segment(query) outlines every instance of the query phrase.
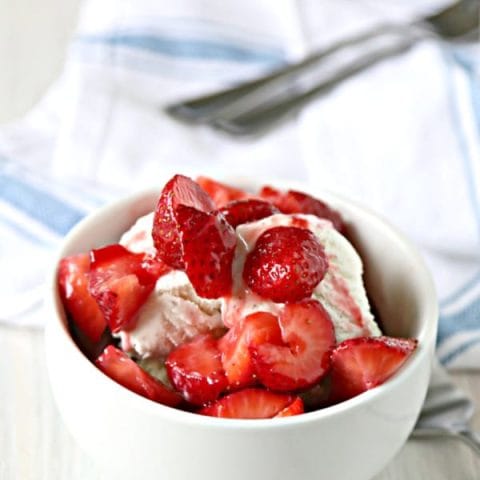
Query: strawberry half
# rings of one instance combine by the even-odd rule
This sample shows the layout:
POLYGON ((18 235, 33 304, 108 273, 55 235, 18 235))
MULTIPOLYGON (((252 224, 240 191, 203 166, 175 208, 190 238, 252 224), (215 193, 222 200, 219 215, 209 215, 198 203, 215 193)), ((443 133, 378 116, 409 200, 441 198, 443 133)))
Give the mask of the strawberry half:
POLYGON ((273 418, 299 398, 289 394, 284 394, 276 393, 261 389, 253 388, 249 388, 232 393, 224 397, 212 404, 202 409, 198 413, 203 415, 226 418, 247 419, 254 419, 273 418))
POLYGON ((328 268, 328 264, 324 250, 312 232, 306 229, 294 227, 279 226, 267 230, 260 235, 253 249, 247 256, 243 272, 243 277, 247 285, 256 293, 275 302, 295 302, 311 296, 315 288, 323 278, 328 268))
POLYGON ((204 176, 200 176, 195 179, 200 186, 213 200, 217 208, 221 208, 230 202, 247 198, 250 195, 244 191, 204 176))
POLYGON ((249 348, 250 345, 255 345, 263 343, 282 344, 282 340, 281 333, 277 318, 272 314, 264 312, 257 312, 249 315, 237 323, 220 339, 218 344, 219 348, 222 353, 222 363, 229 383, 229 387, 235 389, 241 388, 255 384, 255 371, 249 348))
POLYGON ((282 410, 276 415, 275 414, 275 418, 292 416, 304 413, 304 405, 302 400, 300 397, 296 397, 296 398, 292 403, 282 410))
POLYGON ((178 217, 181 222, 183 252, 185 271, 198 295, 205 298, 216 298, 229 294, 232 287, 232 266, 237 240, 235 232, 220 213, 205 214, 187 207, 179 209, 178 217))
POLYGON ((332 387, 331 396, 332 401, 337 402, 351 398, 365 391, 373 388, 383 383, 399 369, 416 349, 417 343, 416 339, 393 338, 385 337, 361 337, 345 340, 336 347, 332 354, 331 383, 332 387))
POLYGON ((235 228, 239 225, 259 220, 280 212, 279 209, 269 202, 257 199, 248 199, 246 200, 239 200, 231 202, 226 205, 219 210, 230 225, 235 228))
POLYGON ((182 400, 180 396, 169 389, 159 381, 146 372, 123 352, 111 345, 108 345, 101 355, 96 359, 95 363, 100 370, 115 381, 130 390, 142 396, 159 403, 173 407, 179 404, 182 400))
POLYGON ((58 283, 60 296, 66 310, 77 327, 83 333, 93 342, 97 342, 100 338, 105 330, 107 325, 103 314, 97 303, 88 290, 90 265, 89 254, 79 254, 66 257, 60 261, 58 271, 58 283))
POLYGON ((144 254, 135 254, 120 245, 111 245, 90 252, 91 270, 89 282, 89 291, 97 302, 111 331, 114 333, 131 325, 136 313, 146 300, 154 288, 157 279, 164 270, 162 266, 158 267, 156 263, 152 263, 152 259, 144 254))
POLYGON ((292 190, 286 192, 282 192, 270 186, 264 186, 259 193, 260 197, 274 204, 282 213, 291 214, 297 213, 312 214, 322 218, 330 220, 336 229, 342 233, 345 233, 345 224, 339 212, 336 211, 320 200, 305 193, 292 190))
POLYGON ((216 298, 230 293, 232 282, 231 269, 236 243, 236 236, 234 230, 220 213, 214 211, 215 206, 211 198, 192 180, 187 177, 176 175, 167 183, 162 192, 155 211, 152 234, 159 258, 173 268, 184 270, 187 274, 198 295, 207 298, 216 298))
POLYGON ((178 211, 179 207, 189 207, 194 211, 205 212, 209 212, 215 209, 215 205, 212 199, 202 189, 199 185, 189 178, 181 175, 175 175, 164 187, 157 204, 154 216, 152 234, 157 254, 166 264, 176 269, 184 269, 183 248, 181 237, 181 220, 178 219, 178 211))
POLYGON ((305 300, 299 303, 286 304, 279 317, 279 323, 284 345, 278 345, 270 343, 248 346, 252 356, 257 376, 261 383, 269 389, 281 391, 291 391, 305 389, 317 383, 328 373, 330 366, 330 356, 335 343, 334 327, 326 310, 316 300, 305 300))
POLYGON ((191 341, 180 345, 169 354, 165 363, 170 381, 189 403, 197 405, 203 405, 217 399, 226 388, 228 384, 221 361, 221 354, 217 346, 217 340, 210 334, 205 334, 197 337, 191 341))

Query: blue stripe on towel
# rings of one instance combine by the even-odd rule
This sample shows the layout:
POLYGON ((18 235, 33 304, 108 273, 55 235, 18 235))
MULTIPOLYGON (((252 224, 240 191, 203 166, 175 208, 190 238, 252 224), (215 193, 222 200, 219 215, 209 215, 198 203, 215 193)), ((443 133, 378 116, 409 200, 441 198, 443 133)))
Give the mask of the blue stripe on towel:
POLYGON ((442 343, 443 341, 460 332, 471 331, 480 331, 480 297, 479 297, 463 309, 453 314, 440 316, 439 327, 437 339, 437 343, 442 343))
POLYGON ((57 234, 62 235, 66 234, 76 223, 84 217, 85 213, 69 205, 64 203, 46 191, 42 191, 18 179, 15 176, 0 172, 0 198, 57 234))
MULTIPOLYGON (((479 271, 462 286, 457 290, 445 298, 440 302, 440 307, 443 308, 451 304, 460 298, 466 293, 478 284, 480 280, 480 271, 479 271)), ((479 325, 480 327, 480 322, 479 325)))
POLYGON ((22 237, 30 242, 35 245, 45 247, 49 247, 53 246, 53 243, 37 237, 30 232, 22 225, 4 217, 0 217, 0 225, 4 225, 8 230, 13 232, 17 236, 14 238, 22 237))
POLYGON ((440 361, 444 364, 447 364, 451 362, 460 355, 467 351, 472 347, 480 343, 480 338, 476 337, 464 343, 452 351, 447 354, 440 357, 440 361))
POLYGON ((86 44, 103 44, 147 51, 153 53, 176 57, 191 59, 216 60, 222 60, 234 62, 265 63, 279 63, 284 61, 284 54, 277 49, 257 48, 250 48, 233 43, 197 38, 180 38, 155 34, 129 32, 127 33, 116 33, 101 35, 87 35, 79 37, 76 41, 86 44))

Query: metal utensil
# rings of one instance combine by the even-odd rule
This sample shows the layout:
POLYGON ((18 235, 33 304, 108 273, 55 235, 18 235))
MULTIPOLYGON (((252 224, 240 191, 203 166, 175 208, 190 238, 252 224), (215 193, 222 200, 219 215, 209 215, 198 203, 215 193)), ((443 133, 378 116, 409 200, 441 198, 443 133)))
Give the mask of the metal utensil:
POLYGON ((300 62, 288 66, 263 77, 217 93, 186 101, 167 107, 166 112, 178 119, 191 123, 206 123, 234 135, 246 135, 259 133, 287 115, 299 109, 313 98, 328 91, 344 80, 378 62, 386 58, 406 51, 423 38, 433 37, 451 40, 464 37, 479 27, 479 0, 461 0, 452 6, 434 15, 428 16, 409 25, 386 25, 341 41, 327 48, 313 53, 300 62))
POLYGON ((452 382, 447 373, 437 363, 433 370, 426 399, 414 430, 411 436, 415 438, 450 437, 458 439, 466 443, 480 455, 480 435, 470 429, 469 424, 474 412, 474 404, 468 396, 452 382))

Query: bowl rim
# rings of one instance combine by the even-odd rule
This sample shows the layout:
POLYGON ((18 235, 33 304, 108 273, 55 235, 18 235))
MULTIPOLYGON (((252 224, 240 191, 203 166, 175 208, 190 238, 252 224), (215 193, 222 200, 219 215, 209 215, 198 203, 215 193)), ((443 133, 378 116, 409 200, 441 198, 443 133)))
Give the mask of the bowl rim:
MULTIPOLYGON (((111 210, 126 207, 139 201, 158 197, 161 188, 148 188, 126 196, 102 206, 85 217, 71 229, 62 242, 53 258, 53 266, 49 271, 45 295, 46 300, 45 305, 48 315, 46 331, 47 341, 54 329, 72 350, 72 354, 80 368, 89 369, 92 379, 104 383, 104 387, 109 389, 113 395, 119 395, 135 409, 146 411, 148 414, 167 417, 172 421, 188 424, 196 427, 243 430, 281 429, 304 425, 342 414, 346 411, 353 410, 387 394, 389 390, 394 389, 424 361, 424 357, 432 354, 435 342, 438 320, 438 303, 433 280, 420 254, 410 241, 387 221, 369 208, 336 193, 323 189, 312 189, 307 185, 296 182, 271 179, 267 182, 257 179, 253 180, 244 178, 241 183, 245 185, 272 184, 279 188, 300 189, 327 201, 335 207, 352 209, 374 221, 387 233, 395 238, 415 260, 417 274, 423 291, 424 303, 422 318, 425 318, 417 337, 419 344, 414 353, 392 378, 388 379, 385 383, 352 398, 331 406, 290 417, 278 418, 273 422, 269 419, 226 419, 206 416, 181 410, 158 403, 141 396, 120 385, 98 369, 81 351, 69 332, 57 289, 57 270, 60 259, 67 254, 70 244, 77 236, 100 218, 108 215, 111 210)), ((220 181, 239 183, 233 179, 224 178, 220 181)), ((50 371, 50 362, 46 362, 50 371)), ((45 346, 48 350, 48 340, 45 346)))

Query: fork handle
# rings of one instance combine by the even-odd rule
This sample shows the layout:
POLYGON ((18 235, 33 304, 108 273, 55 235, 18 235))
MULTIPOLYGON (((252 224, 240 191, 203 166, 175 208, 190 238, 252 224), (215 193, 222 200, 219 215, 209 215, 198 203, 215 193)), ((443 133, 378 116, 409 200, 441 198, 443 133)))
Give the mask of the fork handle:
POLYGON ((476 432, 467 429, 458 431, 455 431, 438 428, 417 428, 412 432, 411 437, 420 439, 425 438, 439 437, 437 438, 447 437, 457 439, 462 441, 470 447, 474 451, 480 456, 480 435, 476 432))

